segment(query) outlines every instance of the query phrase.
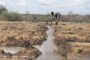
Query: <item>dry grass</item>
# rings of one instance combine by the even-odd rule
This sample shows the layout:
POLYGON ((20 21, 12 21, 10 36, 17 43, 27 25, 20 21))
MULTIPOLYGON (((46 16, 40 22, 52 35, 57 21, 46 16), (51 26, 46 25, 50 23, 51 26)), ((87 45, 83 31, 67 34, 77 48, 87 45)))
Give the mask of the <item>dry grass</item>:
POLYGON ((9 40, 14 41, 12 40, 21 41, 30 41, 30 43, 35 44, 39 44, 41 40, 42 41, 45 40, 46 34, 45 32, 47 28, 46 29, 45 23, 41 22, 43 23, 39 22, 34 22, 36 23, 30 22, 6 22, 2 21, 4 22, 0 22, 0 44, 5 44, 6 42, 7 41, 9 43, 7 40, 9 40))
POLYGON ((37 58, 41 53, 39 50, 31 46, 33 45, 42 44, 47 36, 47 34, 45 33, 47 29, 46 24, 42 22, 9 22, 5 21, 1 22, 0 20, 0 45, 5 46, 7 46, 14 47, 12 46, 17 47, 24 47, 24 48, 20 50, 22 51, 20 51, 15 55, 18 57, 13 58, 15 57, 9 58, 11 59, 7 58, 2 58, 4 57, 0 58, 0 60, 15 60, 13 59, 18 60, 28 60, 32 59, 30 60, 37 58))
POLYGON ((17 55, 18 57, 23 56, 25 56, 29 58, 34 59, 38 57, 41 53, 39 50, 33 47, 29 48, 27 48, 23 49, 17 53, 17 55))
POLYGON ((66 22, 62 23, 63 22, 59 23, 59 25, 58 26, 54 26, 55 32, 55 34, 53 34, 57 37, 55 38, 61 38, 59 37, 66 39, 64 40, 73 41, 80 42, 78 41, 83 42, 89 42, 90 40, 90 27, 89 29, 90 25, 89 23, 64 23, 66 22))
MULTIPOLYGON (((90 51, 89 47, 90 49, 90 27, 89 29, 90 25, 89 23, 72 23, 60 22, 59 25, 54 25, 53 27, 55 30, 54 37, 55 35, 55 40, 54 40, 56 44, 59 48, 60 51, 60 45, 64 45, 68 43, 70 45, 65 46, 67 47, 70 46, 71 47, 69 52, 73 51, 74 52, 78 51, 78 49, 79 49, 83 50, 83 54, 82 52, 83 56, 85 54, 86 56, 87 52, 89 56, 90 54, 89 50, 90 51)), ((64 50, 66 50, 65 47, 64 50)), ((69 50, 68 48, 67 50, 69 50)))

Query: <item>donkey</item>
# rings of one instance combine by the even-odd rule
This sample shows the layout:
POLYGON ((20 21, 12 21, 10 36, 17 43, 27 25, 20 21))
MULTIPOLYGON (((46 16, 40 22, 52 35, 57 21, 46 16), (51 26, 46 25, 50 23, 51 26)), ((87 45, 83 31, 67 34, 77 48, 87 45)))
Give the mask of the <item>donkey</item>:
POLYGON ((61 13, 56 12, 58 13, 54 13, 52 10, 51 15, 51 24, 54 20, 56 23, 57 26, 60 16, 61 18, 61 13))
POLYGON ((55 14, 54 14, 53 10, 50 15, 51 15, 51 19, 50 17, 51 23, 52 23, 54 19, 55 14))

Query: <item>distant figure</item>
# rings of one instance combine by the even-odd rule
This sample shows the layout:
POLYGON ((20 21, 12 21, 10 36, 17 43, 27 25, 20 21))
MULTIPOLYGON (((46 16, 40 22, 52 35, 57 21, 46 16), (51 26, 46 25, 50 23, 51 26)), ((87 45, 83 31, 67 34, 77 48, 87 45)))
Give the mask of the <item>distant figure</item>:
POLYGON ((58 13, 54 13, 52 10, 51 15, 51 24, 54 20, 56 23, 55 23, 57 26, 60 16, 61 18, 61 13, 56 12, 58 13))
POLYGON ((53 11, 51 13, 53 19, 54 15, 54 12, 53 11))
POLYGON ((52 23, 55 17, 54 18, 55 15, 53 11, 51 13, 51 23, 52 23))
POLYGON ((56 21, 56 25, 57 25, 61 16, 61 13, 56 13, 54 17, 55 21, 56 21))

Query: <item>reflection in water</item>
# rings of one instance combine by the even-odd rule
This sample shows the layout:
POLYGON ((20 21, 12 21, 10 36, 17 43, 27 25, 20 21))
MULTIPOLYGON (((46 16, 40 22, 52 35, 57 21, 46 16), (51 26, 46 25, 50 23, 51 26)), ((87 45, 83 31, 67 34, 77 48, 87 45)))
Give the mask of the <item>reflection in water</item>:
POLYGON ((8 53, 15 54, 23 48, 15 47, 10 47, 0 46, 0 49, 4 50, 4 52, 8 53))
POLYGON ((53 51, 55 48, 56 47, 53 42, 54 38, 53 33, 54 32, 53 28, 52 28, 49 26, 47 26, 49 30, 47 31, 46 32, 48 36, 46 42, 43 43, 41 47, 38 47, 38 48, 42 53, 42 55, 38 58, 36 59, 39 60, 60 60, 60 56, 54 54, 53 51))
MULTIPOLYGON (((24 48, 18 47, 12 47, 0 46, 0 50, 4 50, 5 53, 16 54, 17 52, 22 50, 24 48)), ((11 57, 13 58, 7 57, 6 56, 6 55, 2 57, 0 55, 0 60, 26 60, 21 57, 18 58, 18 57, 14 55, 14 56, 11 57)), ((8 54, 8 56, 9 56, 9 55, 8 54)))

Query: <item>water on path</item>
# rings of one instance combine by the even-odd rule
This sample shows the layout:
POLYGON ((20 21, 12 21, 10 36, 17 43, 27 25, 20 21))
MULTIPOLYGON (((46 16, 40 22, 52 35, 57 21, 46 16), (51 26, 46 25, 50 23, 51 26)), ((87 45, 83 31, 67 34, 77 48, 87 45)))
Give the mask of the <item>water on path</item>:
POLYGON ((60 60, 60 56, 54 54, 56 53, 53 52, 56 46, 55 46, 53 42, 54 38, 53 33, 54 33, 54 29, 52 27, 48 26, 46 27, 48 27, 48 31, 46 31, 47 35, 48 36, 46 41, 43 43, 41 47, 38 47, 38 48, 42 53, 43 54, 36 59, 37 60, 60 60))
POLYGON ((3 50, 4 50, 4 52, 8 53, 15 54, 23 48, 17 47, 12 47, 0 46, 0 49, 3 50))

